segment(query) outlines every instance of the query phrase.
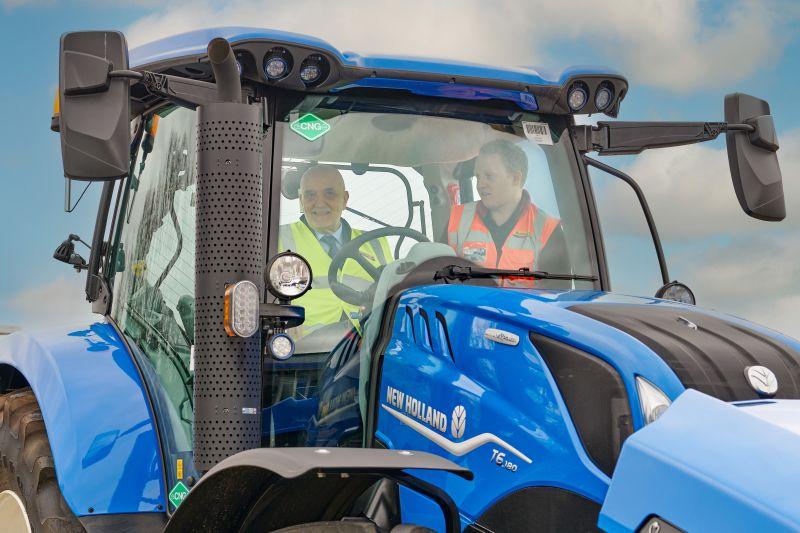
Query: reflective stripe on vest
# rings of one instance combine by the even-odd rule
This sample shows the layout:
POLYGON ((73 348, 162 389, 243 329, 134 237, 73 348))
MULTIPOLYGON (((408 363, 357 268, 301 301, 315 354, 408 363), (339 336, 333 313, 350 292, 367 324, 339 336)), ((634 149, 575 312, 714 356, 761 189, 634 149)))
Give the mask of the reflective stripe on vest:
POLYGON ((531 268, 554 231, 560 222, 557 218, 548 215, 531 204, 522 214, 506 239, 499 255, 491 234, 477 213, 477 202, 454 206, 451 222, 448 227, 448 236, 450 244, 457 254, 485 267, 509 269, 531 268))
MULTIPOLYGON (((306 318, 303 328, 308 332, 315 326, 339 322, 343 314, 349 318, 354 325, 358 322, 358 307, 344 302, 337 297, 330 288, 328 275, 331 259, 308 226, 302 220, 291 224, 281 225, 279 229, 279 250, 284 251, 290 250, 304 257, 312 268, 313 280, 311 289, 301 297, 292 302, 305 308, 306 318)), ((347 259, 340 274, 339 281, 356 290, 362 291, 368 288, 373 281, 354 259, 347 259)), ((385 265, 387 257, 391 257, 388 242, 384 239, 377 239, 361 247, 359 251, 371 263, 376 266, 385 265)), ((363 231, 352 229, 351 237, 362 235, 363 231)))

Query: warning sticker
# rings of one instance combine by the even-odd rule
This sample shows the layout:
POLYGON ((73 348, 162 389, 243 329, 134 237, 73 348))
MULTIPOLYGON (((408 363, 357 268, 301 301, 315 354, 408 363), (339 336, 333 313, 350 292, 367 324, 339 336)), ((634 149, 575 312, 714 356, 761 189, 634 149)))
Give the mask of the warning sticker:
POLYGON ((553 145, 553 141, 550 132, 549 124, 545 122, 527 122, 523 121, 522 124, 526 137, 531 141, 537 144, 553 145))

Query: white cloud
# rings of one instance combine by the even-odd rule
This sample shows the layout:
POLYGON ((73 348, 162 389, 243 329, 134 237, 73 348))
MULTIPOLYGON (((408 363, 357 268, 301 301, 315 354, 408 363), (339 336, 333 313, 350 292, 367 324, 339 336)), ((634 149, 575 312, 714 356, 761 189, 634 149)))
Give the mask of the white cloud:
MULTIPOLYGON (((796 238, 800 225, 800 182, 796 179, 800 172, 800 128, 780 136, 779 160, 784 178, 784 190, 787 207, 787 219, 779 223, 770 223, 752 219, 743 213, 734 194, 724 146, 716 148, 698 145, 645 152, 636 158, 625 170, 640 183, 650 204, 665 248, 671 275, 689 285, 695 292, 700 305, 731 313, 800 338, 800 241, 796 238)), ((654 269, 652 248, 641 211, 625 185, 600 187, 598 197, 606 243, 619 254, 621 246, 635 238, 638 260, 635 264, 612 260, 611 268, 618 271, 612 278, 616 290, 625 291, 629 285, 639 292, 653 284, 651 272, 643 272, 642 268, 654 269)), ((593 170, 593 177, 601 175, 593 170)))
POLYGON ((800 264, 797 260, 800 255, 800 243, 795 239, 780 238, 773 235, 761 235, 738 238, 723 244, 710 246, 705 250, 698 253, 681 253, 673 257, 675 264, 680 265, 678 277, 692 287, 701 306, 734 314, 800 339, 800 264))
POLYGON ((85 286, 85 276, 59 277, 40 285, 26 287, 10 297, 6 302, 6 306, 14 315, 13 324, 24 329, 34 329, 76 323, 90 317, 91 307, 86 298, 84 290, 85 286))
MULTIPOLYGON (((716 148, 701 144, 645 151, 624 168, 642 187, 653 212, 662 240, 675 243, 684 243, 725 235, 754 235, 800 229, 800 180, 796 179, 800 172, 800 128, 779 136, 780 148, 778 157, 784 179, 784 194, 787 207, 787 217, 782 223, 768 223, 751 218, 742 211, 734 192, 724 143, 716 148)), ((625 231, 640 235, 647 230, 640 222, 643 218, 639 207, 631 203, 631 196, 624 186, 609 188, 602 201, 606 211, 604 215, 617 231, 625 231)), ((593 176, 601 177, 600 171, 592 170, 593 176)))
POLYGON ((714 15, 699 1, 626 0, 611 3, 588 0, 574 0, 567 5, 544 0, 528 1, 502 0, 489 4, 479 0, 443 0, 439 2, 376 0, 367 3, 359 0, 321 1, 236 0, 227 3, 173 1, 129 27, 126 33, 132 46, 185 31, 212 26, 237 25, 281 29, 321 37, 341 50, 356 50, 360 52, 436 56, 490 64, 517 65, 554 64, 554 58, 563 59, 560 49, 577 43, 609 57, 608 63, 618 68, 638 84, 647 84, 683 92, 695 89, 725 86, 750 76, 778 57, 785 39, 782 29, 798 16, 797 10, 783 10, 778 18, 778 4, 746 1, 728 2, 714 15))

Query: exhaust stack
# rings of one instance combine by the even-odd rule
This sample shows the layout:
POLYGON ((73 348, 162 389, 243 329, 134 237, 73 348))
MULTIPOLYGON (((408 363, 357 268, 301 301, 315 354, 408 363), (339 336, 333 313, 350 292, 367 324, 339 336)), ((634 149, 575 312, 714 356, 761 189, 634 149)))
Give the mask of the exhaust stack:
POLYGON ((204 473, 229 455, 261 446, 261 332, 247 338, 228 335, 224 327, 224 299, 227 285, 244 280, 252 281, 263 295, 262 212, 262 164, 263 132, 260 105, 243 103, 238 70, 229 43, 223 39, 213 39, 207 50, 215 74, 219 95, 228 101, 198 106, 196 226, 196 289, 194 403, 194 421, 193 432, 195 469, 204 473))

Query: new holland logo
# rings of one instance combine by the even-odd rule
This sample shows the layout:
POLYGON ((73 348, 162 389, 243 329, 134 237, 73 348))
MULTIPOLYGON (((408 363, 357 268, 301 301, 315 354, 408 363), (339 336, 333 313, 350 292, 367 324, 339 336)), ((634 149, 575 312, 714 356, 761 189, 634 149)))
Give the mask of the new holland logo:
POLYGON ((775 374, 769 369, 763 366, 749 366, 745 368, 745 374, 751 387, 761 396, 769 397, 774 396, 778 388, 778 383, 775 374))
MULTIPOLYGON (((470 453, 486 444, 491 443, 504 448, 528 464, 532 462, 530 458, 501 438, 494 434, 487 432, 478 434, 459 442, 453 441, 446 437, 448 425, 447 415, 443 412, 437 410, 416 398, 391 386, 387 386, 385 403, 381 405, 382 409, 403 424, 453 455, 460 457, 470 453)), ((453 409, 449 426, 451 436, 459 440, 464 436, 466 424, 466 408, 462 405, 458 405, 453 409)))
POLYGON ((463 406, 459 405, 454 408, 451 417, 451 433, 454 438, 458 439, 462 437, 465 431, 466 419, 466 412, 463 406))

